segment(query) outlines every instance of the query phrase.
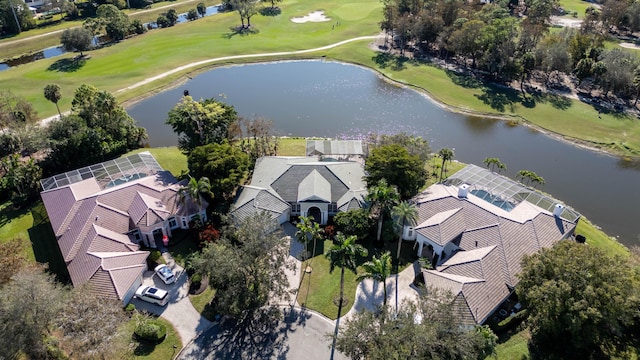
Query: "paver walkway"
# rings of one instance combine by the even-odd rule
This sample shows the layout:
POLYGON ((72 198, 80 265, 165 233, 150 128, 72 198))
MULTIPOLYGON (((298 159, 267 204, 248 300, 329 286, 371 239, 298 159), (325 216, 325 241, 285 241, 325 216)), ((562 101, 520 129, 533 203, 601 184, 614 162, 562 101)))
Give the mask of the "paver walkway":
MULTIPOLYGON (((417 261, 396 275, 390 276, 387 280, 387 305, 395 308, 396 302, 401 305, 403 301, 410 301, 417 302, 419 297, 418 289, 412 284, 417 272, 420 271, 420 263, 417 261), (396 297, 396 279, 398 284, 397 300, 396 297)), ((357 287, 354 303, 350 311, 341 318, 342 321, 349 319, 358 312, 363 310, 374 311, 377 307, 382 306, 384 297, 384 291, 382 283, 379 283, 370 279, 365 279, 357 287)))

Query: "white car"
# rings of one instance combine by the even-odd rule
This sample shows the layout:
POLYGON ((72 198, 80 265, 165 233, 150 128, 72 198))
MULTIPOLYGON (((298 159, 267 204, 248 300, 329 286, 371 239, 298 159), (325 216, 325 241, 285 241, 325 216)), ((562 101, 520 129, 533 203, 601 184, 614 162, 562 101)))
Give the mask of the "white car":
POLYGON ((161 264, 155 267, 155 273, 165 284, 169 284, 173 283, 177 280, 176 279, 170 268, 166 265, 165 264, 161 264))
POLYGON ((169 295, 167 291, 150 286, 143 285, 136 290, 135 297, 147 302, 156 304, 161 306, 165 306, 169 300, 169 295))

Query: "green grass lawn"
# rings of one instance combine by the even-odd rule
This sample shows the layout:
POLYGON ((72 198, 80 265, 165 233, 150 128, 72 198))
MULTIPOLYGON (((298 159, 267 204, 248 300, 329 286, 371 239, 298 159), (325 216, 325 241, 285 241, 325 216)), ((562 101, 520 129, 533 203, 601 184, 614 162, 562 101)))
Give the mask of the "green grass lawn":
POLYGON ((306 139, 302 138, 280 138, 279 140, 277 153, 281 156, 305 156, 306 152, 306 139))
POLYGON ((188 172, 187 160, 187 156, 182 153, 177 147, 162 147, 160 148, 142 148, 131 151, 128 153, 121 156, 124 157, 146 151, 150 152, 158 162, 162 168, 171 172, 175 177, 180 176, 181 172, 188 172))
POLYGON ((571 17, 573 12, 577 12, 577 19, 584 19, 586 9, 590 6, 594 5, 586 1, 580 0, 560 0, 560 4, 568 15, 567 16, 571 17))
MULTIPOLYGON (((158 344, 154 344, 149 342, 136 340, 133 333, 136 325, 134 318, 130 320, 123 325, 120 330, 119 344, 113 345, 120 349, 126 349, 131 344, 133 344, 133 358, 142 360, 145 359, 153 360, 158 359, 172 359, 183 346, 179 335, 171 323, 160 317, 156 319, 167 327, 167 332, 165 340, 158 344)), ((130 358, 122 353, 120 358, 130 358)))
POLYGON ((210 304, 215 295, 216 291, 209 286, 205 291, 200 294, 196 295, 189 295, 189 299, 196 310, 203 316, 207 319, 211 321, 215 321, 215 312, 210 304))
MULTIPOLYGON (((300 285, 297 300, 299 305, 319 312, 330 319, 337 319, 338 307, 333 301, 339 297, 340 287, 340 268, 335 268, 333 273, 329 273, 329 261, 324 257, 324 253, 332 246, 332 241, 326 240, 320 249, 320 243, 315 253, 320 254, 302 264, 303 270, 300 275, 300 285), (312 267, 312 273, 303 272, 308 263, 312 267)), ((372 240, 365 240, 362 244, 368 251, 368 255, 363 258, 359 258, 357 262, 359 265, 386 251, 390 251, 394 259, 397 251, 397 242, 385 242, 384 247, 380 248, 375 247, 372 240)), ((341 316, 347 313, 352 307, 358 283, 355 274, 349 270, 345 270, 345 276, 344 293, 349 302, 342 310, 341 316)), ((414 261, 415 250, 410 247, 408 242, 404 242, 401 252, 400 272, 414 261)), ((359 266, 357 272, 363 272, 359 266)))

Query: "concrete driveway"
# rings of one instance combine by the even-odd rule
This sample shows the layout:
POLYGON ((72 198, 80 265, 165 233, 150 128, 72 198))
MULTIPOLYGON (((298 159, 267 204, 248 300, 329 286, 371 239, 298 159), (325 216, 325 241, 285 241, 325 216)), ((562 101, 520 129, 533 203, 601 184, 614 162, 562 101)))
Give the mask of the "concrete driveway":
MULTIPOLYGON (((331 341, 327 336, 333 333, 335 323, 318 314, 298 308, 284 307, 283 312, 283 320, 273 326, 269 326, 265 328, 253 329, 228 322, 217 325, 202 334, 191 343, 186 346, 176 359, 184 360, 219 359, 286 359, 325 360, 330 358, 331 352, 331 341)), ((338 360, 347 359, 344 355, 336 351, 332 359, 338 360)))
POLYGON ((173 271, 177 279, 175 283, 169 285, 165 284, 155 275, 153 271, 144 272, 143 285, 151 285, 169 292, 170 300, 168 304, 164 307, 154 304, 148 303, 136 298, 131 301, 139 311, 143 311, 160 316, 171 322, 178 332, 182 341, 183 346, 203 332, 210 328, 213 324, 198 313, 192 305, 188 297, 189 284, 187 275, 183 268, 176 264, 167 254, 163 254, 166 258, 167 264, 173 271))

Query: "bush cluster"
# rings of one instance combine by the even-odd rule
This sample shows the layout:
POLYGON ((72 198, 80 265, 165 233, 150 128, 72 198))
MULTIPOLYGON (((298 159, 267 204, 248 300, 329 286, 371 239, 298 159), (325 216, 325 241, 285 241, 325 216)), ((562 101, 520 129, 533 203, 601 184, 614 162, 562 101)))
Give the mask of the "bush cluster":
POLYGON ((156 343, 159 343, 163 341, 166 335, 166 326, 159 322, 155 320, 148 320, 138 325, 135 330, 134 333, 138 338, 156 343))

